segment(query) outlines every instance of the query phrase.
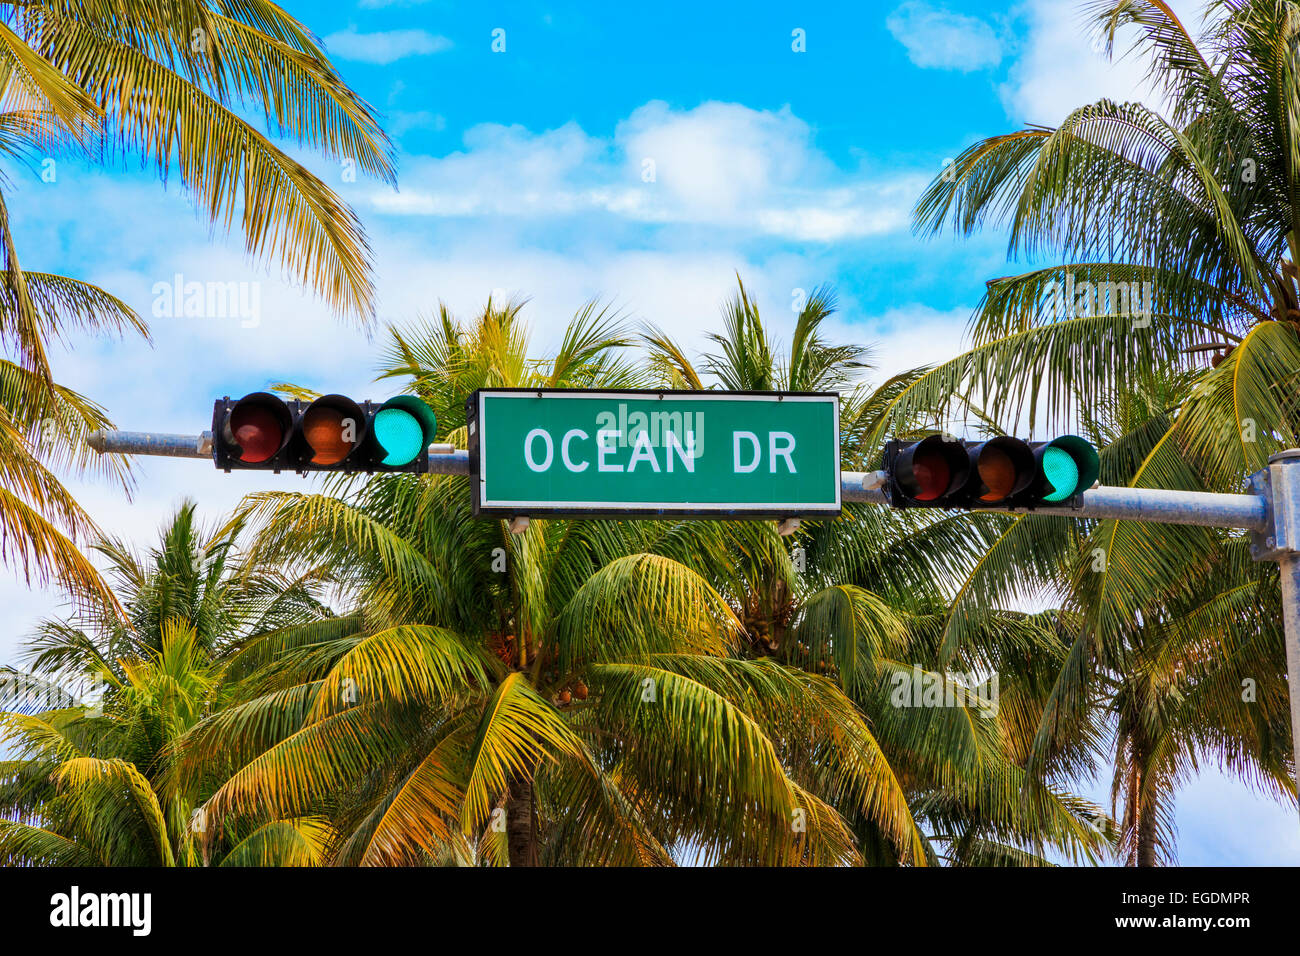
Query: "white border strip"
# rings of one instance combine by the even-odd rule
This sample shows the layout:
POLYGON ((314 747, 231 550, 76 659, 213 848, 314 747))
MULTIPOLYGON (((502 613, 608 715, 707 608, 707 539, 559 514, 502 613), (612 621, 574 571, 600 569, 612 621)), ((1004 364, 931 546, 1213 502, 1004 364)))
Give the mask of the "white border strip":
POLYGON ((486 443, 486 427, 485 402, 486 398, 537 399, 539 391, 547 398, 587 398, 640 401, 662 401, 666 399, 729 401, 752 401, 774 404, 789 402, 825 403, 833 405, 834 446, 838 451, 840 444, 839 421, 839 397, 834 395, 746 394, 719 392, 663 393, 655 391, 589 391, 554 389, 519 391, 498 391, 483 389, 478 394, 478 495, 480 508, 511 508, 552 510, 567 509, 595 510, 610 509, 649 511, 770 511, 830 511, 842 509, 840 471, 837 453, 834 503, 818 502, 780 503, 758 502, 735 503, 695 502, 614 502, 488 500, 485 496, 487 480, 483 449, 486 443))

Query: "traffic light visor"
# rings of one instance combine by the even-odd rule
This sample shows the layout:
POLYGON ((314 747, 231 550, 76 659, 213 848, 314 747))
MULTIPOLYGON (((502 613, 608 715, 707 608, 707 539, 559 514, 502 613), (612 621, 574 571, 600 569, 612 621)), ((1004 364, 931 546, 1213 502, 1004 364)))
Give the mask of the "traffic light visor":
POLYGON ((1043 500, 1049 502, 1063 502, 1092 486, 1099 476, 1099 457, 1095 448, 1087 441, 1076 436, 1063 436, 1048 443, 1042 450, 1040 466, 1043 478, 1051 489, 1044 493, 1043 500))
POLYGON ((432 409, 422 400, 415 396, 406 395, 395 397, 384 404, 376 415, 373 422, 374 436, 385 454, 381 464, 396 467, 405 466, 416 460, 436 436, 436 417, 432 409))
POLYGON ((310 463, 320 466, 335 465, 347 458, 361 444, 366 426, 366 417, 359 405, 344 396, 332 395, 315 400, 302 415, 300 431, 307 448, 303 453, 310 463))
POLYGON ((239 461, 256 464, 269 460, 284 447, 292 427, 292 416, 284 402, 274 395, 265 392, 247 395, 236 403, 225 422, 225 442, 238 450, 235 456, 239 461))
POLYGON ((907 497, 920 502, 937 501, 965 483, 969 466, 967 453, 961 443, 946 440, 942 435, 933 435, 905 449, 898 458, 895 471, 900 488, 907 497))

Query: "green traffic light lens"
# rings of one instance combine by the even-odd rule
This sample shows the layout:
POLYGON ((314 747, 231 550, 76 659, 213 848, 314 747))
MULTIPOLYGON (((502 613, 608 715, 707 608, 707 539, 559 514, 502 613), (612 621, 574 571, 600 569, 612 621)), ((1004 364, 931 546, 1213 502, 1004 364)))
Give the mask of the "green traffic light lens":
POLYGON ((1078 487, 1080 476, 1079 466, 1074 457, 1062 448, 1048 447, 1043 454, 1042 465, 1044 477, 1054 490, 1044 496, 1044 500, 1051 502, 1066 501, 1074 495, 1078 487))
POLYGON ((424 446, 424 438, 422 426, 415 416, 400 408, 391 407, 380 410, 376 415, 373 423, 375 438, 386 452, 386 457, 381 461, 385 465, 397 467, 406 465, 415 460, 420 454, 424 446))

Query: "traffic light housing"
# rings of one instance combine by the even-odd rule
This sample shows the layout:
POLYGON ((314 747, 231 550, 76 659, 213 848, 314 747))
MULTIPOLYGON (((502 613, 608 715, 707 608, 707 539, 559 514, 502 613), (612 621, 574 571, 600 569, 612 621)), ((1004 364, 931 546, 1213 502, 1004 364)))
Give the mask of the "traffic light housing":
POLYGON ((883 468, 888 477, 884 489, 891 505, 899 508, 984 509, 1030 509, 1067 503, 1094 484, 1101 468, 1097 451, 1089 442, 1076 436, 1064 436, 1045 442, 1028 442, 1009 436, 998 436, 977 442, 965 441, 937 434, 918 440, 892 440, 886 444, 883 468))
POLYGON ((235 401, 227 397, 215 401, 212 426, 214 462, 220 469, 310 472, 322 471, 379 473, 392 472, 426 473, 428 469, 428 445, 436 439, 436 414, 423 400, 413 395, 401 395, 378 405, 367 400, 359 403, 344 395, 326 395, 312 401, 286 400, 267 392, 255 392, 235 401))

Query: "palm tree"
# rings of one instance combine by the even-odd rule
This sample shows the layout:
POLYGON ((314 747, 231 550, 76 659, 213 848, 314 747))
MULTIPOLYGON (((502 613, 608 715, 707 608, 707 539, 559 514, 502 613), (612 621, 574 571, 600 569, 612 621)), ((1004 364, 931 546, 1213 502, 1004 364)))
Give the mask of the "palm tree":
POLYGON ((125 677, 114 662, 120 659, 146 659, 161 652, 163 630, 168 621, 185 621, 199 650, 217 659, 238 650, 247 637, 319 620, 328 610, 318 596, 327 579, 322 569, 311 568, 291 580, 277 570, 240 561, 236 545, 243 528, 239 521, 228 522, 219 532, 204 531, 197 523, 195 503, 184 501, 160 535, 159 545, 140 555, 121 539, 102 535, 90 548, 105 564, 115 601, 96 605, 88 594, 75 603, 76 616, 42 622, 25 648, 24 659, 33 671, 56 678, 110 672, 125 677))
MULTIPOLYGON (((279 264, 341 312, 368 322, 373 310, 368 248, 357 217, 324 182, 266 137, 284 137, 388 182, 394 181, 389 144, 370 109, 343 81, 308 30, 273 3, 262 0, 25 0, 0 4, 0 157, 21 160, 67 152, 104 162, 137 156, 165 181, 174 176, 212 224, 240 228, 250 256, 279 264), (245 117, 264 114, 266 134, 245 117)), ((124 459, 94 455, 84 443, 89 433, 110 425, 100 406, 52 381, 47 351, 49 344, 81 331, 148 334, 143 320, 115 296, 74 278, 22 268, 4 199, 0 194, 0 338, 7 352, 0 360, 0 560, 20 566, 29 580, 54 578, 71 591, 97 590, 101 601, 112 595, 72 542, 94 536, 94 525, 53 474, 61 468, 103 473, 130 486, 124 459)))
POLYGON ((6 82, 3 151, 14 156, 37 146, 81 148, 97 159, 138 156, 165 178, 175 173, 198 207, 215 224, 242 229, 250 255, 277 262, 343 312, 365 319, 373 312, 367 246, 356 216, 320 178, 285 153, 244 117, 247 112, 263 114, 268 134, 286 138, 390 183, 395 180, 390 145, 369 106, 346 85, 308 29, 269 0, 38 0, 10 3, 0 23, 0 62, 6 82))
POLYGON ((75 865, 299 865, 320 863, 333 834, 317 819, 261 819, 209 841, 200 805, 216 783, 205 779, 189 790, 175 786, 171 773, 171 749, 189 728, 230 701, 231 687, 257 658, 247 645, 269 646, 278 630, 314 621, 329 627, 329 614, 318 598, 322 575, 315 573, 293 580, 234 559, 238 526, 204 535, 195 523, 194 505, 186 503, 163 531, 160 546, 143 556, 132 555, 120 542, 101 538, 95 548, 110 561, 117 601, 99 604, 94 593, 83 595, 76 618, 45 621, 27 650, 31 673, 9 672, 5 687, 10 709, 0 715, 0 740, 9 755, 0 765, 0 858, 10 864, 75 865), (98 675, 103 693, 89 702, 58 691, 84 673, 98 675), (33 682, 43 681, 51 693, 32 695, 33 682))
MULTIPOLYGON (((900 785, 861 714, 830 680, 743 653, 744 628, 705 574, 723 564, 718 550, 737 538, 715 523, 690 531, 671 523, 539 520, 515 535, 500 521, 473 521, 464 478, 380 476, 342 495, 269 493, 250 496, 246 513, 261 529, 255 560, 299 560, 330 566, 357 602, 354 629, 338 639, 311 634, 278 643, 248 680, 240 702, 192 728, 178 746, 178 777, 208 773, 227 779, 205 804, 212 820, 325 814, 340 835, 333 859, 340 863, 504 862, 526 864, 719 862, 840 863, 862 860, 845 814, 867 822, 896 861, 926 863, 923 843, 900 785)), ((437 327, 395 332, 390 373, 411 376, 418 391, 451 415, 478 384, 588 386, 635 380, 618 352, 627 342, 613 316, 590 305, 570 325, 554 357, 529 360, 517 304, 489 308, 467 329, 443 311, 437 327)), ((755 543, 771 545, 774 534, 754 531, 755 543)), ((465 437, 453 417, 448 441, 465 437)))
POLYGON ((389 342, 382 355, 380 379, 400 378, 433 407, 441 428, 452 434, 466 424, 466 401, 476 388, 516 386, 541 387, 634 387, 644 381, 644 374, 623 353, 632 341, 624 334, 618 313, 593 301, 586 303, 570 323, 554 356, 548 359, 530 358, 530 331, 519 315, 527 300, 513 300, 494 305, 490 296, 483 310, 472 323, 463 326, 441 303, 436 320, 421 318, 409 327, 389 327, 389 342))
POLYGON ((989 224, 1009 229, 1011 254, 1060 257, 1061 262, 992 281, 972 321, 973 349, 920 379, 896 405, 898 412, 981 398, 994 414, 1048 416, 1058 423, 1157 368, 1201 368, 1204 373, 1139 478, 1150 485, 1187 480, 1179 463, 1189 457, 1206 483, 1237 490, 1244 474, 1262 467, 1271 452, 1296 442, 1295 370, 1299 361, 1295 217, 1290 198, 1298 177, 1291 103, 1297 87, 1276 65, 1294 42, 1300 13, 1292 2, 1211 2, 1207 38, 1198 45, 1165 3, 1152 0, 1088 3, 1108 44, 1124 26, 1136 29, 1135 51, 1148 56, 1151 77, 1170 105, 1168 118, 1141 104, 1103 101, 1076 109, 1059 128, 1031 127, 972 145, 927 191, 916 208, 917 229, 934 232, 949 222, 963 235, 989 224))
MULTIPOLYGON (((1300 7, 1280 0, 1235 0, 1207 5, 1205 36, 1198 41, 1165 3, 1155 0, 1109 0, 1085 5, 1109 51, 1121 30, 1130 30, 1166 107, 1164 114, 1143 104, 1102 101, 1077 109, 1057 128, 1033 126, 974 144, 928 189, 915 210, 917 229, 935 233, 949 222, 963 235, 987 225, 1007 227, 1011 251, 1055 263, 992 281, 971 322, 972 349, 916 380, 884 418, 905 421, 919 409, 947 406, 956 416, 976 406, 995 421, 1082 427, 1134 387, 1171 371, 1192 377, 1172 404, 1138 424, 1104 479, 1134 486, 1237 492, 1274 451, 1298 444, 1297 370, 1300 360, 1295 185, 1300 179, 1294 109, 1297 88, 1288 63, 1300 26, 1300 7)), ((1243 676, 1272 683, 1283 648, 1278 628, 1261 626, 1258 609, 1276 605, 1276 584, 1268 569, 1221 578, 1226 569, 1246 567, 1243 540, 1202 529, 1097 521, 1053 568, 1051 537, 1066 534, 1033 517, 1015 520, 985 563, 991 573, 968 589, 971 606, 997 606, 1016 585, 1005 571, 1036 552, 1047 582, 1063 585, 1080 626, 1035 737, 1040 760, 1071 736, 1078 738, 1112 674, 1134 681, 1118 694, 1118 792, 1126 794, 1128 843, 1134 863, 1157 860, 1172 787, 1207 752, 1235 771, 1272 777, 1274 718, 1225 679, 1198 681, 1199 713, 1169 707, 1186 688, 1149 664, 1149 655, 1169 646, 1157 629, 1210 621, 1235 641, 1207 648, 1205 630, 1181 638, 1201 669, 1215 662, 1231 673, 1233 656, 1247 633, 1259 670, 1243 676), (1225 724, 1237 727, 1255 752, 1245 754, 1231 736, 1216 743, 1203 737, 1225 724)))
MULTIPOLYGON (((949 611, 963 583, 1004 530, 1004 521, 993 515, 955 517, 924 512, 897 513, 849 504, 841 521, 808 523, 793 537, 791 549, 770 541, 761 549, 739 536, 731 545, 722 589, 750 636, 748 655, 768 656, 836 681, 867 717, 927 832, 932 856, 960 865, 1044 863, 1047 848, 1071 858, 1096 861, 1107 853, 1114 829, 1099 808, 1067 793, 1065 775, 1027 772, 1034 725, 1025 716, 1043 703, 1068 645, 1065 626, 1057 615, 964 609, 957 622, 949 611), (946 707, 900 706, 895 691, 922 680, 939 689, 946 707), (1009 705, 989 708, 990 692, 1009 705), (997 691, 983 681, 998 674, 997 691), (956 651, 948 642, 960 627, 956 651)), ((926 373, 924 369, 904 371, 874 388, 861 380, 870 367, 867 347, 828 343, 820 328, 836 307, 831 289, 815 289, 797 317, 788 353, 781 354, 741 282, 723 309, 724 333, 709 336, 721 352, 703 356, 699 371, 678 345, 656 329, 646 334, 654 367, 667 384, 703 389, 709 381, 728 389, 837 390, 842 394, 841 455, 844 468, 872 468, 880 458, 879 432, 899 395, 926 373)), ((854 821, 863 853, 877 862, 891 862, 865 821, 854 821)), ((919 428, 933 411, 925 410, 907 428, 919 428)))
MULTIPOLYGON (((1037 717, 1030 767, 1039 768, 1061 762, 1054 750, 1069 745, 1068 774, 1075 779, 1095 774, 1103 757, 1112 767, 1112 791, 1123 859, 1133 866, 1175 861, 1176 849, 1173 814, 1177 789, 1206 761, 1227 767, 1268 795, 1288 800, 1293 793, 1285 655, 1276 567, 1251 562, 1246 535, 1197 529, 1181 538, 1193 547, 1165 553, 1133 540, 1141 529, 1119 522, 1085 522, 1077 527, 1053 517, 995 516, 1003 530, 967 574, 945 618, 954 647, 968 640, 967 619, 1013 597, 1059 601, 1073 623, 1068 653, 1061 658, 1037 717), (1100 607, 1123 637, 1100 650, 1088 622, 1100 607), (1145 572, 1141 590, 1130 583, 1145 572)), ((1102 483, 1128 485, 1168 430, 1200 373, 1165 370, 1147 376, 1087 415, 1081 432, 1102 449, 1102 483)))

